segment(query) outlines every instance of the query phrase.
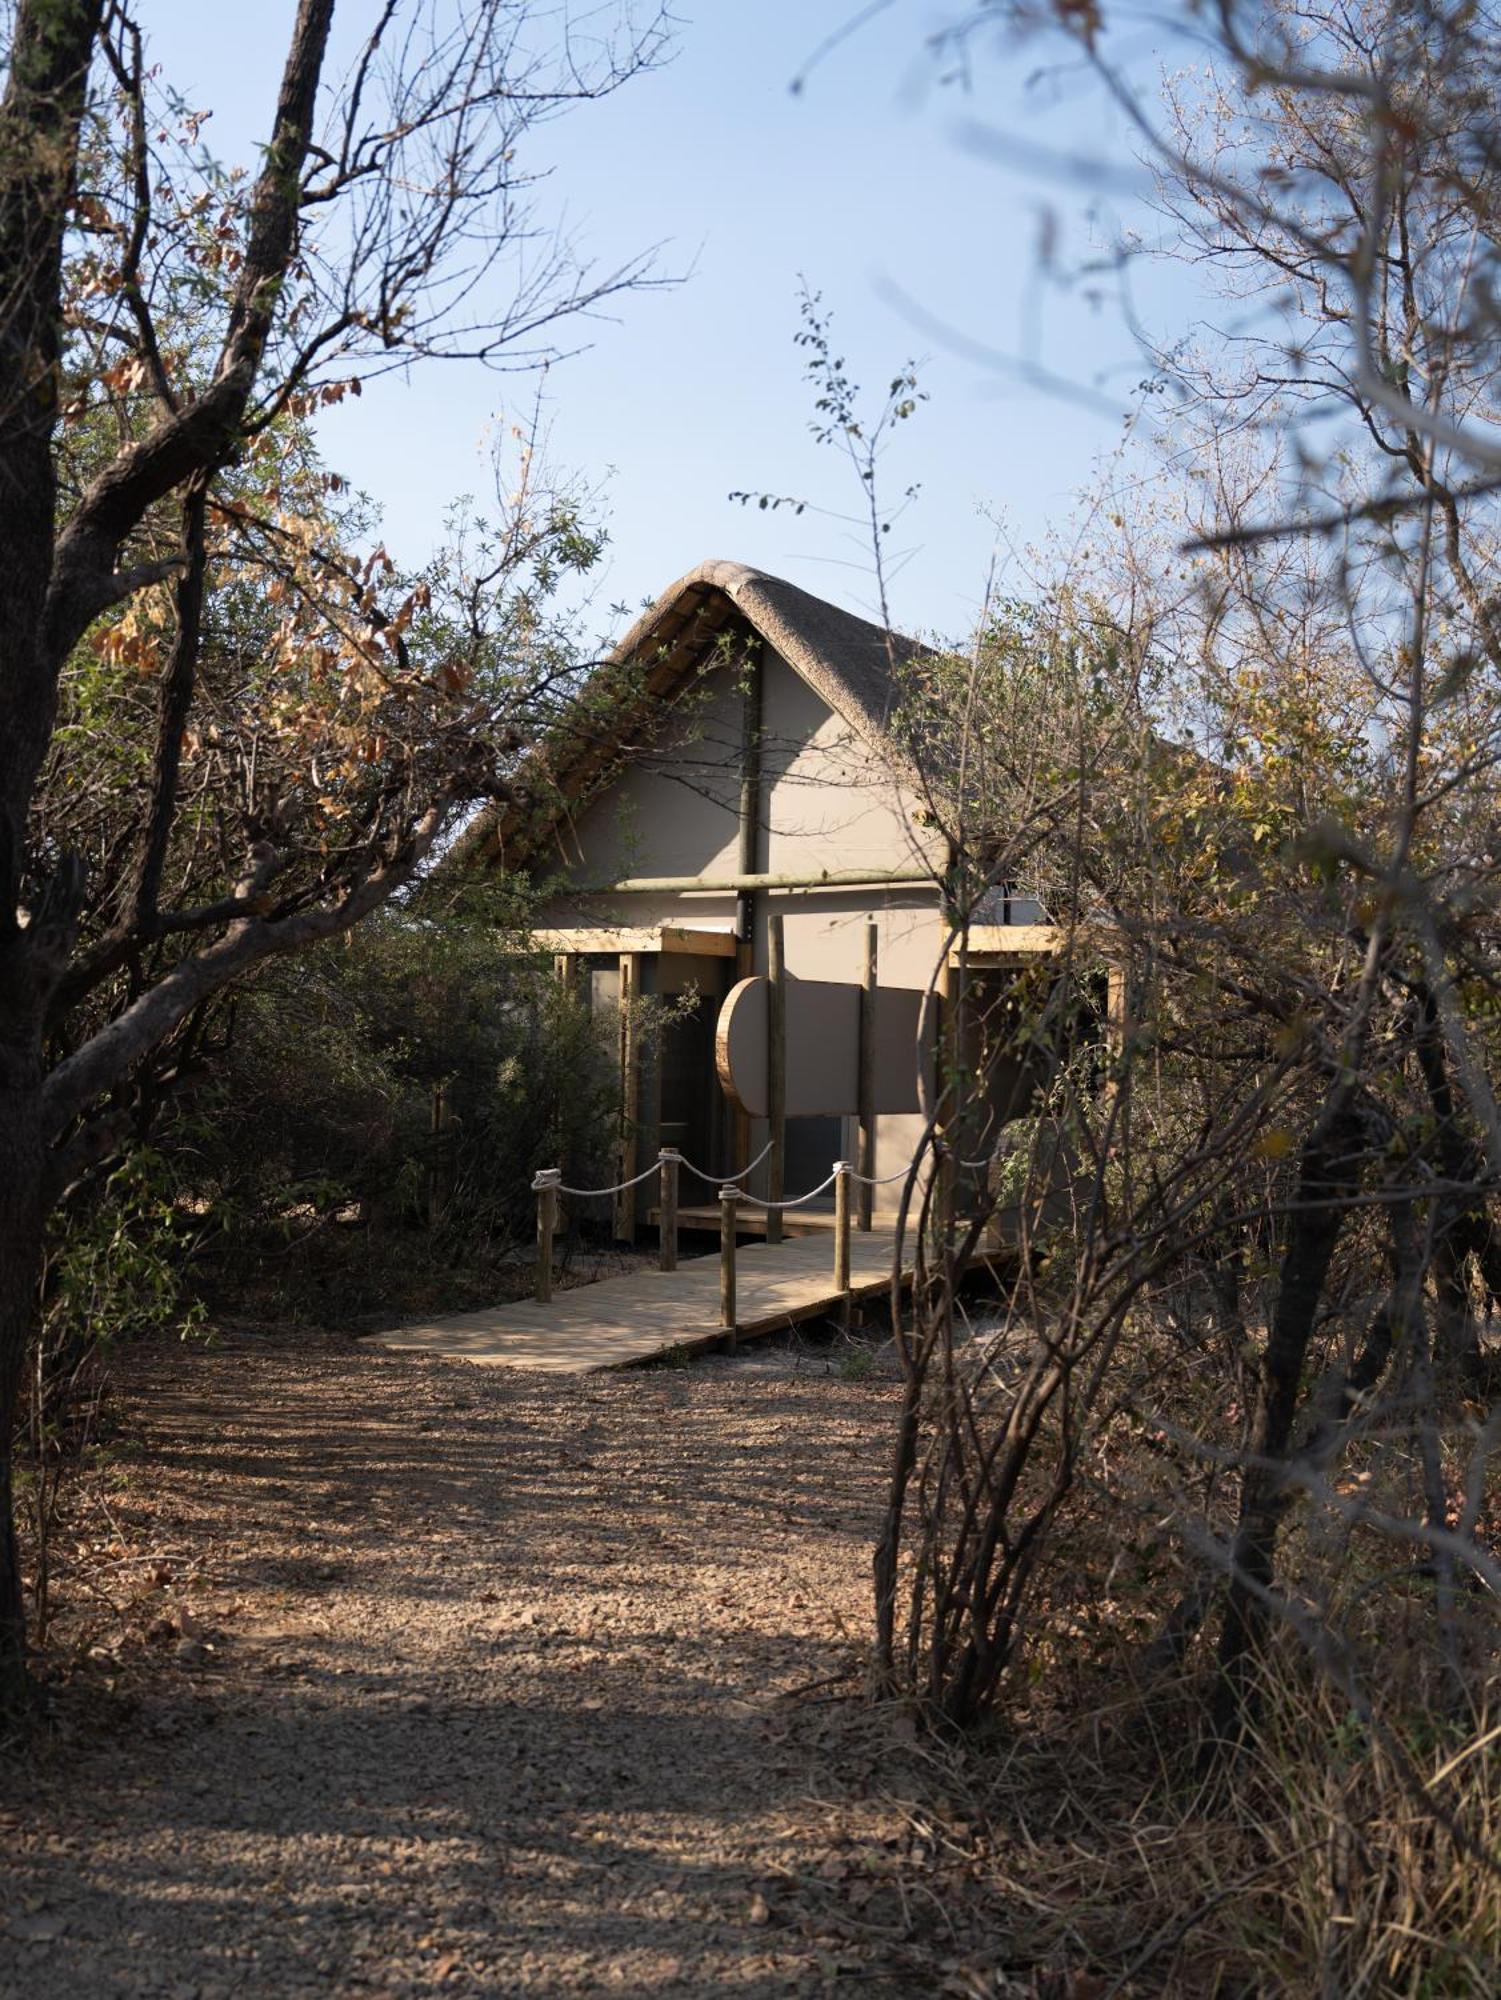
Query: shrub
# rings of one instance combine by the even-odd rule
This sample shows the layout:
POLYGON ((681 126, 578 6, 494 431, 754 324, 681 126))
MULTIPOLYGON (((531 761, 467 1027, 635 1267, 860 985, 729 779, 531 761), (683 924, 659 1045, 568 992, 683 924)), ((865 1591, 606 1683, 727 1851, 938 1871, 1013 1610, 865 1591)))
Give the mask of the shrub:
POLYGON ((494 922, 394 911, 319 952, 271 968, 239 1002, 226 1063, 178 1122, 174 1136, 187 1176, 216 1226, 210 1281, 221 1305, 227 1290, 278 1309, 314 1307, 326 1316, 492 1291, 529 1243, 534 1209, 530 1183, 537 1167, 565 1162, 571 1176, 608 1181, 617 1104, 613 1059, 584 1003, 494 922))

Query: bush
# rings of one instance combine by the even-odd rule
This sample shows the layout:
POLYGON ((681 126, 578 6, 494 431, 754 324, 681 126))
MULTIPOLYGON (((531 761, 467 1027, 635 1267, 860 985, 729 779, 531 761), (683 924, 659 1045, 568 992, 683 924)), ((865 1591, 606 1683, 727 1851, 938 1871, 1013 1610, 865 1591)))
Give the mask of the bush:
POLYGON ((208 1279, 217 1301, 316 1312, 328 1319, 490 1297, 530 1252, 536 1168, 565 1162, 571 1175, 607 1181, 618 1106, 613 1059, 582 1000, 563 989, 543 962, 518 951, 515 934, 482 919, 393 911, 308 957, 274 966, 240 999, 227 1058, 173 1134, 186 1173, 216 1229, 208 1279))
POLYGON ((109 1352, 120 1342, 174 1327, 185 1337, 201 1328, 204 1317, 201 1303, 189 1297, 184 1281, 195 1234, 180 1202, 173 1167, 162 1155, 142 1146, 103 1178, 82 1183, 51 1215, 38 1318, 28 1356, 13 1446, 21 1541, 28 1554, 34 1637, 44 1645, 51 1621, 51 1542, 66 1476, 99 1437, 109 1352))

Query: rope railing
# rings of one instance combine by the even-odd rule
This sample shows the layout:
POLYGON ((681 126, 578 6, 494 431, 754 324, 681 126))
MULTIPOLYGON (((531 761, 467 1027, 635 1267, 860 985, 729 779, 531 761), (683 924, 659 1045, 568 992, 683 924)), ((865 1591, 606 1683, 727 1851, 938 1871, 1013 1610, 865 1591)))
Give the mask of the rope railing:
POLYGON ((717 1186, 730 1182, 739 1183, 766 1159, 773 1149, 775 1141, 771 1140, 761 1151, 740 1168, 728 1174, 707 1172, 680 1155, 680 1166, 707 1184, 717 1186))
POLYGON ((766 1200, 749 1195, 732 1181, 721 1184, 719 1194, 721 1216, 720 1279, 720 1327, 733 1350, 738 1329, 737 1304, 737 1225, 740 1203, 746 1202, 769 1214, 805 1206, 833 1186, 835 1193, 834 1262, 834 1292, 839 1301, 841 1320, 847 1326, 852 1312, 850 1222, 850 1184, 855 1175, 850 1161, 837 1161, 826 1179, 800 1196, 766 1200))
MULTIPOLYGON (((851 1280, 851 1186, 856 1183, 870 1188, 889 1185, 911 1174, 915 1161, 884 1177, 862 1176, 850 1161, 836 1160, 828 1177, 799 1196, 766 1200, 750 1194, 737 1183, 771 1151, 770 1145, 733 1178, 719 1178, 721 1329, 733 1347, 737 1328, 737 1243, 739 1211, 743 1203, 769 1215, 807 1206, 832 1188, 834 1192, 834 1288, 843 1322, 848 1325, 854 1304, 851 1280)), ((581 1198, 608 1197, 631 1191, 656 1173, 661 1180, 659 1267, 665 1272, 676 1269, 678 1254, 678 1189, 680 1172, 688 1164, 676 1148, 663 1147, 656 1162, 632 1178, 607 1187, 580 1190, 563 1184, 561 1168, 539 1169, 531 1185, 538 1198, 535 1296, 543 1304, 552 1298, 553 1248, 559 1195, 581 1198)))
MULTIPOLYGON (((770 1154, 774 1142, 768 1142, 767 1146, 742 1167, 728 1175, 710 1173, 698 1167, 675 1149, 662 1148, 657 1160, 628 1180, 596 1188, 581 1188, 563 1184, 559 1168, 538 1169, 531 1183, 532 1192, 540 1192, 550 1185, 559 1195, 587 1199, 605 1197, 628 1191, 659 1172, 663 1157, 674 1157, 680 1170, 688 1172, 709 1184, 717 1186, 730 1182, 738 1183, 758 1166, 770 1154)), ((821 1186, 825 1188, 833 1181, 831 1176, 821 1186)))
MULTIPOLYGON (((575 1199, 605 1198, 629 1191, 656 1173, 662 1173, 665 1187, 667 1176, 667 1152, 665 1148, 658 1160, 639 1174, 620 1183, 596 1189, 577 1188, 563 1184, 561 1167, 540 1169, 534 1174, 531 1186, 537 1197, 537 1242, 534 1291, 538 1303, 549 1303, 552 1296, 554 1249, 559 1195, 575 1199)), ((675 1179, 674 1175, 673 1209, 674 1215, 670 1263, 665 1234, 661 1268, 674 1268, 676 1260, 675 1179)))
POLYGON ((605 1187, 586 1189, 565 1185, 561 1179, 561 1169, 540 1169, 534 1177, 531 1185, 533 1192, 541 1192, 549 1185, 557 1194, 586 1199, 610 1196, 630 1190, 659 1172, 660 1158, 631 1179, 605 1187))
POLYGON ((750 1194, 738 1186, 736 1178, 721 1183, 721 1198, 726 1190, 734 1191, 737 1199, 767 1212, 798 1208, 811 1202, 834 1185, 841 1171, 854 1171, 841 1161, 825 1180, 802 1195, 794 1198, 785 1197, 774 1200, 763 1199, 750 1194))

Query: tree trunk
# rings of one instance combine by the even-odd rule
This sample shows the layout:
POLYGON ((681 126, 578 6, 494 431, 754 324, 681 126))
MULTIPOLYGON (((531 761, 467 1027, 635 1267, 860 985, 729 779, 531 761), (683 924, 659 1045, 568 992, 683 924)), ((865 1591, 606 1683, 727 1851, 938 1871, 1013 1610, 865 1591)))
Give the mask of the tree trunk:
MULTIPOLYGON (((14 1522, 12 1458, 25 1365, 35 1327, 40 1276, 47 1162, 40 1127, 40 1036, 16 1037, 12 1024, 0 1022, 0 1721, 22 1709, 28 1693, 24 1599, 14 1522)), ((0 986, 15 974, 0 962, 0 986)))
POLYGON ((55 942, 48 930, 60 907, 43 880, 28 885, 28 921, 20 920, 31 789, 51 735, 56 687, 41 641, 53 565, 56 495, 52 442, 58 403, 63 230, 74 191, 78 132, 102 0, 31 0, 14 12, 0 122, 0 269, 5 272, 6 300, 0 351, 0 888, 0 1716, 21 1706, 26 1692, 24 1608, 13 1515, 12 1451, 22 1380, 36 1313, 48 1161, 41 1124, 41 1004, 55 942))
POLYGON ((1457 1381, 1475 1380, 1480 1360, 1479 1334, 1469 1298, 1469 1266, 1473 1259, 1485 1288, 1488 1310, 1501 1295, 1501 1261, 1493 1224, 1483 1156, 1464 1129, 1444 1047, 1436 1000, 1426 982, 1412 981, 1420 1012, 1414 1045, 1434 1119, 1439 1165, 1451 1188, 1435 1201, 1433 1266, 1438 1303, 1434 1356, 1442 1382, 1451 1392, 1457 1381))
POLYGON ((1358 1185, 1354 1154, 1361 1133, 1346 1090, 1340 1089, 1327 1105, 1305 1144, 1281 1268, 1278 1295, 1261 1370, 1261 1383, 1249 1463, 1245 1473, 1220 1652, 1220 1669, 1213 1716, 1215 1738, 1222 1743, 1238 1743, 1255 1708, 1252 1694, 1257 1663, 1271 1621, 1265 1595, 1273 1584, 1276 1542, 1287 1501, 1282 1465, 1289 1455, 1307 1352, 1314 1332, 1334 1249, 1358 1185))

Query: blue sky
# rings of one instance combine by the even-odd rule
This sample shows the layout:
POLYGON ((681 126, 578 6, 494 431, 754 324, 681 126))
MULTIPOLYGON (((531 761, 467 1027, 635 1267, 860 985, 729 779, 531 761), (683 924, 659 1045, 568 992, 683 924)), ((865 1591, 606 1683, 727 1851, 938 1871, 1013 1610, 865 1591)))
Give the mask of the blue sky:
MULTIPOLYGON (((605 318, 566 331, 573 353, 548 376, 549 457, 603 491, 612 543, 590 618, 607 627, 612 604, 638 606, 699 559, 718 555, 759 564, 858 610, 873 607, 866 542, 829 514, 762 513, 730 503, 732 488, 794 494, 838 514, 859 504, 850 473, 809 438, 810 400, 794 340, 800 279, 821 293, 855 377, 878 388, 908 356, 918 358, 930 400, 898 435, 888 463, 892 491, 917 483, 922 493, 893 532, 893 612, 908 626, 958 633, 972 617, 997 551, 1007 581, 1021 576, 1007 552, 1069 522, 1097 461, 1116 447, 1140 360, 1113 309, 1037 283, 1037 248, 1046 210, 1068 257, 1101 247, 1122 217, 1153 233, 1127 174, 1101 192, 985 160, 961 137, 966 121, 1088 156, 1127 158, 1096 90, 1064 79, 1029 85, 1036 49, 983 62, 971 93, 937 86, 924 42, 943 12, 918 0, 896 0, 814 67, 800 93, 789 86, 825 38, 855 12, 852 0, 682 0, 672 57, 660 70, 532 135, 529 163, 550 173, 536 198, 543 218, 562 219, 581 250, 606 268, 656 244, 663 273, 684 273, 682 284, 619 299, 605 318), (973 346, 1028 356, 1088 394, 1058 394, 980 359, 973 346)), ((452 496, 486 489, 484 442, 497 420, 531 405, 529 382, 464 364, 430 364, 332 413, 324 430, 331 461, 382 502, 387 543, 404 560, 428 554, 452 496)), ((199 0, 146 0, 140 11, 165 73, 188 101, 216 112, 206 135, 221 159, 249 158, 270 108, 289 0, 212 11, 199 0)), ((1176 268, 1144 278, 1146 317, 1178 324, 1197 307, 1190 280, 1176 268)), ((369 16, 369 0, 344 0, 351 26, 369 16)), ((1141 45, 1133 60, 1149 72, 1156 52, 1141 45)))

